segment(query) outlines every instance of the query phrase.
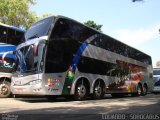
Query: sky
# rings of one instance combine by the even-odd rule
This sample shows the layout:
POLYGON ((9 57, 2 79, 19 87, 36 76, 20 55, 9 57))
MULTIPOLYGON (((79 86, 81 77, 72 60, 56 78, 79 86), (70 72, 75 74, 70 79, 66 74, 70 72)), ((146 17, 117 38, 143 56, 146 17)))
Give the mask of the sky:
POLYGON ((160 34, 159 30, 160 26, 160 0, 145 0, 142 2, 132 2, 132 0, 37 0, 37 4, 33 6, 29 7, 31 11, 35 11, 38 16, 40 16, 44 14, 61 15, 71 18, 80 22, 83 23, 89 20, 93 20, 96 24, 104 25, 102 27, 103 34, 104 33, 114 38, 135 48, 151 56, 153 65, 154 67, 156 64, 156 62, 160 60, 160 34))

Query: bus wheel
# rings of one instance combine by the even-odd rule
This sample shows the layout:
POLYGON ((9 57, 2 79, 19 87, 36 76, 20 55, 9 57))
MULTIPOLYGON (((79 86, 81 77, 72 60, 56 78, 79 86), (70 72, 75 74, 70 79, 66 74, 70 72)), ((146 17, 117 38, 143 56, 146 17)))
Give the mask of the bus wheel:
POLYGON ((104 97, 105 93, 104 88, 101 82, 99 81, 97 81, 94 86, 93 91, 93 99, 100 99, 104 97))
POLYGON ((137 92, 137 96, 139 96, 143 95, 143 89, 141 85, 138 85, 137 92))
POLYGON ((83 84, 83 81, 79 81, 79 83, 78 81, 75 88, 75 92, 74 99, 77 100, 85 100, 87 96, 88 90, 87 91, 87 86, 84 82, 83 84))
POLYGON ((10 82, 6 81, 2 81, 1 83, 0 81, 0 98, 6 98, 10 96, 11 94, 10 86, 10 82))
POLYGON ((141 95, 145 96, 147 93, 147 85, 144 85, 143 88, 143 94, 141 95))

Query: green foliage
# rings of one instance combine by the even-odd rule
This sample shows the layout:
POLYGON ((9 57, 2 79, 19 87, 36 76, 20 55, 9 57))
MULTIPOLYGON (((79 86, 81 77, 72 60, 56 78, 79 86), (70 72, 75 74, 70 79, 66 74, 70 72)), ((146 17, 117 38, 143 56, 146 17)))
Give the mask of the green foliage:
POLYGON ((1 0, 0 5, 0 22, 11 25, 19 27, 26 29, 33 23, 38 20, 38 18, 35 13, 36 12, 30 11, 29 10, 29 6, 32 5, 36 4, 36 1, 34 0, 1 0))
POLYGON ((160 61, 157 61, 156 66, 156 67, 160 67, 160 61))
POLYGON ((101 29, 101 27, 104 25, 99 25, 94 22, 94 21, 89 20, 86 22, 84 22, 85 25, 93 28, 101 32, 102 32, 101 29))

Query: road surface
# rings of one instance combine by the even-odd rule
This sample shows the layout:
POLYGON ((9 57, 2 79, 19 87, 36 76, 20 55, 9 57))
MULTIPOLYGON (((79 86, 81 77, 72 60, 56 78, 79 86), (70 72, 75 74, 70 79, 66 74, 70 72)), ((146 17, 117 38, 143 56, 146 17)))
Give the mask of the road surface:
MULTIPOLYGON (((148 114, 152 115, 149 117, 160 119, 160 94, 155 95, 153 94, 148 94, 147 96, 133 97, 128 96, 121 98, 113 98, 109 95, 107 95, 104 99, 100 100, 90 100, 90 99, 83 101, 75 101, 69 100, 62 98, 57 99, 53 101, 49 101, 45 98, 8 98, 0 99, 0 110, 1 116, 0 118, 8 118, 15 118, 15 120, 28 119, 41 119, 45 120, 50 119, 57 119, 62 120, 67 119, 75 120, 73 119, 84 120, 96 119, 98 120, 115 118, 117 119, 117 115, 120 115, 121 119, 128 116, 130 119, 132 114, 139 115, 148 114)), ((139 116, 133 116, 139 118, 139 116)), ((141 117, 145 118, 143 117, 145 116, 140 116, 141 117)))

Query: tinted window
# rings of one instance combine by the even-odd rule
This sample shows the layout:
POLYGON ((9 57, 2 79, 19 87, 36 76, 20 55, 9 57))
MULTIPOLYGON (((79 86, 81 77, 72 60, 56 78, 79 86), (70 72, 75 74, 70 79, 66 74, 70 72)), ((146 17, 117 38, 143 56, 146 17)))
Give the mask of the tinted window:
POLYGON ((73 40, 53 40, 55 41, 50 41, 47 49, 46 67, 46 71, 47 73, 60 72, 64 72, 68 69, 71 64, 73 60, 74 55, 77 50, 79 46, 77 41, 73 40))
POLYGON ((33 71, 34 69, 34 50, 32 46, 29 46, 25 48, 24 53, 26 66, 26 70, 23 71, 33 71))
POLYGON ((95 34, 97 32, 95 32, 84 26, 71 20, 63 19, 59 19, 56 23, 52 31, 51 35, 49 39, 50 40, 48 46, 47 50, 46 67, 46 72, 50 73, 57 72, 62 72, 66 71, 73 62, 73 58, 83 42, 87 40, 86 39, 95 34))
POLYGON ((156 86, 160 86, 160 80, 158 81, 153 85, 156 86))
POLYGON ((116 53, 124 56, 127 57, 143 62, 143 63, 151 65, 152 64, 151 57, 146 55, 143 53, 137 50, 122 43, 108 36, 102 35, 100 36, 99 36, 92 41, 91 44, 96 46, 99 47, 100 47, 109 51, 114 52, 116 53))
MULTIPOLYGON (((38 47, 38 54, 39 66, 38 64, 39 68, 39 72, 43 72, 44 68, 44 62, 46 50, 46 45, 44 44, 39 44, 38 47)), ((36 67, 36 66, 35 65, 35 67, 36 67)))
POLYGON ((109 51, 117 53, 122 55, 126 55, 127 56, 125 48, 126 46, 123 44, 119 42, 108 36, 105 36, 101 35, 99 36, 92 41, 91 44, 95 45, 96 46, 100 47, 109 51))
POLYGON ((160 69, 155 70, 157 69, 153 70, 153 75, 160 75, 160 69))
POLYGON ((23 42, 24 32, 22 32, 6 27, 0 26, 0 42, 14 45, 17 45, 23 42))
POLYGON ((54 20, 53 17, 49 17, 49 18, 44 19, 40 21, 38 21, 38 22, 33 24, 26 33, 25 35, 25 39, 27 40, 32 39, 37 37, 46 36, 47 35, 53 21, 54 20))
POLYGON ((117 65, 109 63, 94 59, 86 57, 82 57, 81 55, 81 57, 78 64, 78 70, 81 72, 95 74, 107 75, 108 74, 109 76, 109 73, 106 73, 117 65))
POLYGON ((98 33, 93 30, 78 23, 71 20, 63 19, 59 19, 56 23, 53 30, 51 35, 50 40, 56 39, 57 41, 57 39, 61 40, 68 39, 76 40, 80 42, 84 42, 86 39, 95 34, 96 34, 98 33))
POLYGON ((0 42, 5 43, 7 42, 7 28, 2 26, 0 26, 0 42))
POLYGON ((46 52, 46 45, 42 43, 39 43, 38 46, 31 45, 27 46, 24 47, 16 51, 16 57, 17 61, 16 59, 17 65, 16 63, 17 67, 17 71, 19 71, 23 73, 29 73, 33 74, 36 73, 43 72, 44 64, 45 50, 46 52))
POLYGON ((96 74, 105 75, 112 76, 116 76, 121 77, 127 75, 128 75, 129 70, 127 65, 128 64, 124 63, 123 64, 117 61, 117 64, 113 64, 113 63, 106 62, 91 58, 85 57, 81 57, 78 64, 78 70, 81 72, 96 74))
POLYGON ((111 63, 103 61, 98 60, 96 59, 85 57, 81 57, 78 64, 78 69, 80 72, 96 74, 111 76, 112 76, 116 77, 114 76, 120 77, 127 76, 130 74, 128 73, 134 72, 145 71, 145 68, 143 68, 139 66, 128 63, 122 61, 118 61, 117 59, 116 64, 111 63))
POLYGON ((24 33, 19 31, 16 31, 12 29, 8 29, 8 33, 7 42, 8 44, 17 45, 23 42, 24 42, 24 33))
POLYGON ((25 47, 20 49, 21 50, 16 51, 16 53, 17 51, 16 56, 18 60, 16 60, 20 63, 18 63, 18 67, 17 70, 23 72, 28 72, 35 71, 35 69, 34 65, 35 67, 34 62, 34 49, 32 45, 28 46, 25 47))

